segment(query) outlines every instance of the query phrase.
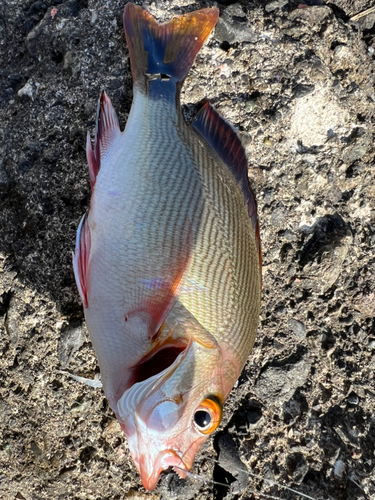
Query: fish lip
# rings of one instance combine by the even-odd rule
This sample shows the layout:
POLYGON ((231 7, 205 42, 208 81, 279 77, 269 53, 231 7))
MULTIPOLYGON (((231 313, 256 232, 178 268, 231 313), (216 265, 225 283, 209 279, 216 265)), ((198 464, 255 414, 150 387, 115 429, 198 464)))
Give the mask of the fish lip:
POLYGON ((137 464, 142 482, 142 483, 146 490, 152 491, 156 488, 161 472, 171 467, 179 469, 174 469, 181 477, 185 477, 184 472, 188 470, 187 466, 179 455, 173 450, 169 449, 170 450, 160 452, 153 464, 145 458, 147 457, 141 457, 140 461, 137 464))

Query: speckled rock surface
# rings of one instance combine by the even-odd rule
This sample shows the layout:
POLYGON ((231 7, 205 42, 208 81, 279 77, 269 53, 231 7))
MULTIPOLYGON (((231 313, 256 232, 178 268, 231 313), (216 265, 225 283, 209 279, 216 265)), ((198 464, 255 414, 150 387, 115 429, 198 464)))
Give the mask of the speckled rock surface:
MULTIPOLYGON (((93 129, 97 98, 105 87, 124 127, 131 104, 132 88, 126 45, 122 28, 123 0, 2 0, 0 7, 0 495, 3 500, 26 499, 82 500, 235 498, 240 493, 244 499, 274 497, 295 499, 299 496, 280 487, 285 484, 319 500, 375 499, 375 295, 374 36, 372 16, 351 23, 349 18, 370 6, 371 2, 338 0, 326 6, 321 1, 219 2, 222 17, 208 43, 200 52, 185 85, 182 99, 187 115, 195 103, 205 96, 238 128, 249 157, 249 172, 258 199, 263 251, 263 299, 258 338, 249 361, 227 403, 223 423, 198 456, 193 472, 210 480, 231 484, 231 488, 165 473, 154 493, 145 493, 128 454, 126 442, 101 390, 82 385, 59 371, 91 378, 99 371, 84 322, 82 308, 74 282, 71 259, 77 225, 89 202, 90 190, 84 149, 86 132, 93 129), (265 480, 254 477, 244 480, 243 468, 265 480)), ((181 1, 142 3, 160 20, 214 3, 181 1)))

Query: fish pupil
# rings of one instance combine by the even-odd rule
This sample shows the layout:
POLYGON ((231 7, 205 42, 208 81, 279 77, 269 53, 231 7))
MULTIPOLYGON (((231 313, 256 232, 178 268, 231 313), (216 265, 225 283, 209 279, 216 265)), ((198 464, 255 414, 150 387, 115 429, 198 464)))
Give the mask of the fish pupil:
POLYGON ((197 426, 201 428, 204 428, 208 426, 211 422, 211 415, 206 411, 202 410, 198 410, 195 414, 194 417, 194 421, 197 426))

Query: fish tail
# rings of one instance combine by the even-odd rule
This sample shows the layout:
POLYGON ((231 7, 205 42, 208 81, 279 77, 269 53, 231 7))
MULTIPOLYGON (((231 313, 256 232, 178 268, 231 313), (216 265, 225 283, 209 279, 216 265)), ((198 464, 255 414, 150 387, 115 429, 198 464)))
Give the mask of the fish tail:
POLYGON ((138 6, 128 3, 124 11, 124 27, 129 53, 134 87, 144 93, 156 98, 164 97, 175 98, 181 87, 182 83, 193 63, 197 53, 202 46, 217 22, 220 11, 216 8, 208 8, 186 14, 165 23, 159 24, 149 13, 138 6))

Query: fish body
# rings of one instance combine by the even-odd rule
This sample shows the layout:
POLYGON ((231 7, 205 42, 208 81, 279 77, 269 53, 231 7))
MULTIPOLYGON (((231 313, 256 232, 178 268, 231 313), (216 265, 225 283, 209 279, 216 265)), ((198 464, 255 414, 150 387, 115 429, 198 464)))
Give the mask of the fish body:
POLYGON ((208 102, 203 103, 192 125, 186 125, 178 102, 181 85, 198 51, 217 21, 218 10, 213 8, 191 13, 160 25, 149 13, 129 3, 124 13, 124 27, 130 55, 134 94, 132 107, 124 132, 120 131, 116 114, 104 91, 99 99, 94 150, 88 137, 87 154, 92 192, 89 214, 82 219, 78 232, 73 263, 77 284, 84 306, 86 322, 99 361, 105 394, 128 438, 129 446, 145 487, 151 490, 155 488, 161 471, 172 465, 182 475, 190 468, 201 445, 220 423, 223 404, 238 377, 254 343, 259 313, 261 280, 259 230, 254 195, 248 183, 246 156, 236 133, 208 102))

